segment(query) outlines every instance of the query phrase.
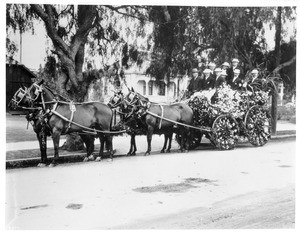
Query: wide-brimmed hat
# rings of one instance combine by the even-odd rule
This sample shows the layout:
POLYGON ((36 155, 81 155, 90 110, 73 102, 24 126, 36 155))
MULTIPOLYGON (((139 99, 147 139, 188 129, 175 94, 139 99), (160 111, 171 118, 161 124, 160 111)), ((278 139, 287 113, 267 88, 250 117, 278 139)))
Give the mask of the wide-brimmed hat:
POLYGON ((229 67, 230 66, 228 62, 225 62, 221 65, 224 66, 228 66, 229 67))
POLYGON ((234 74, 240 74, 240 69, 234 69, 234 74))
POLYGON ((198 69, 197 68, 193 68, 192 71, 192 73, 198 73, 198 69))
POLYGON ((204 74, 211 73, 211 70, 209 69, 205 69, 203 72, 204 74))
POLYGON ((216 67, 216 64, 212 62, 211 62, 207 65, 210 67, 216 67))
POLYGON ((238 64, 239 60, 237 58, 233 58, 232 61, 233 62, 237 62, 238 64))
POLYGON ((258 70, 256 69, 254 69, 250 72, 253 74, 258 74, 258 70))
POLYGON ((222 69, 221 68, 217 68, 213 71, 218 72, 222 72, 222 69))

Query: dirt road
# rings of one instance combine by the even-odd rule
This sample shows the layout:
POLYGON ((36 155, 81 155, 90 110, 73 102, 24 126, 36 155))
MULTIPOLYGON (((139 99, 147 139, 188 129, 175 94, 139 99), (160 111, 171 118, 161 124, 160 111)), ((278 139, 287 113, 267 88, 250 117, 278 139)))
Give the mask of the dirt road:
POLYGON ((295 177, 295 138, 283 141, 272 141, 263 147, 240 146, 236 149, 231 151, 219 151, 211 148, 193 151, 186 153, 157 154, 146 157, 142 156, 116 158, 112 163, 107 161, 70 164, 60 165, 54 168, 31 168, 6 170, 6 229, 138 229, 179 229, 244 228, 293 228, 295 220, 295 201, 294 197, 295 177))
POLYGON ((241 229, 270 229, 293 228, 295 227, 295 192, 293 187, 291 186, 279 190, 277 189, 258 192, 252 192, 247 194, 234 197, 215 203, 210 208, 202 207, 196 208, 182 212, 145 221, 141 220, 133 224, 116 227, 118 229, 241 229))

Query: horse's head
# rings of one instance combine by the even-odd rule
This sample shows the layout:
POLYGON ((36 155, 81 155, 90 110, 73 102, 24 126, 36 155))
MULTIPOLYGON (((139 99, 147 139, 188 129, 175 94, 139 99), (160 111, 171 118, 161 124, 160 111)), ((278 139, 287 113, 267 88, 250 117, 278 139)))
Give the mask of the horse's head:
POLYGON ((134 91, 132 87, 127 96, 125 97, 125 101, 127 104, 128 105, 132 107, 132 111, 136 116, 140 117, 144 115, 148 109, 150 105, 150 103, 149 99, 134 91))
POLYGON ((8 106, 10 110, 15 110, 18 108, 27 107, 31 107, 32 105, 32 101, 28 92, 28 90, 25 86, 24 88, 19 88, 13 96, 13 97, 9 103, 8 106))
POLYGON ((48 102, 53 101, 59 99, 54 93, 51 89, 44 85, 43 84, 43 79, 42 81, 33 83, 31 87, 27 89, 29 90, 29 94, 34 103, 34 104, 39 105, 43 104, 43 102, 48 102))
POLYGON ((124 99, 126 104, 129 106, 133 106, 136 105, 139 99, 138 93, 133 90, 133 87, 131 90, 129 89, 128 88, 129 92, 125 97, 124 99))
POLYGON ((120 92, 116 92, 115 91, 114 96, 111 97, 108 103, 108 105, 110 108, 114 108, 118 107, 122 104, 124 100, 124 96, 122 92, 123 91, 118 91, 120 92))
POLYGON ((28 92, 30 96, 33 101, 34 102, 36 103, 41 102, 41 96, 43 92, 43 88, 41 84, 35 83, 33 83, 31 87, 28 88, 28 92))

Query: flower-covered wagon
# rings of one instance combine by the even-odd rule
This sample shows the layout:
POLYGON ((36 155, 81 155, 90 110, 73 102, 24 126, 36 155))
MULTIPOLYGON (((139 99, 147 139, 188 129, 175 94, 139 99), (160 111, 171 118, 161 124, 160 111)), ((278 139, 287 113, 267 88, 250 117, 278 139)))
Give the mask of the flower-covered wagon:
POLYGON ((197 148, 200 144, 202 136, 204 135, 219 149, 224 150, 233 149, 240 138, 248 138, 249 142, 256 146, 261 146, 267 143, 271 136, 271 122, 267 102, 269 97, 267 92, 261 90, 251 91, 246 90, 240 91, 232 90, 229 86, 225 86, 217 90, 205 91, 196 93, 188 100, 188 104, 192 109, 194 113, 194 126, 198 127, 203 130, 191 129, 191 136, 190 149, 197 148))

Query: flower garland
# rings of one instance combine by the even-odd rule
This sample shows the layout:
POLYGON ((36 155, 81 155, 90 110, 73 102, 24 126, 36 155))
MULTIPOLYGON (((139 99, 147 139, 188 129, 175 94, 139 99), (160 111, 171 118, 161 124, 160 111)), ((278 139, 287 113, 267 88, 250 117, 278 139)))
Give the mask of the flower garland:
POLYGON ((188 104, 192 109, 194 113, 194 121, 195 125, 211 126, 211 125, 215 118, 222 114, 228 114, 232 115, 235 119, 243 119, 245 115, 251 106, 256 105, 264 105, 267 103, 269 96, 269 92, 259 90, 252 92, 247 90, 243 91, 232 90, 230 86, 225 85, 220 88, 216 90, 204 91, 198 92, 191 96, 188 104))

